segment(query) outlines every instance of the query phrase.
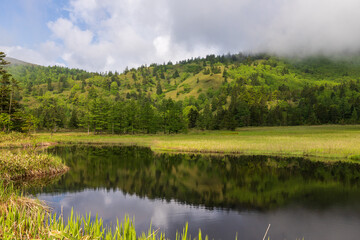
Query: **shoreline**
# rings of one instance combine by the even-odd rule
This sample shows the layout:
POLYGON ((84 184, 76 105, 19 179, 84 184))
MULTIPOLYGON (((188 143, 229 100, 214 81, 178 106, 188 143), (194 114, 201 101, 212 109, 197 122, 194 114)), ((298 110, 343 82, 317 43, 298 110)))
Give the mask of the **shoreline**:
MULTIPOLYGON (((331 164, 337 161, 360 163, 349 158, 349 154, 360 154, 360 147, 358 152, 350 149, 343 151, 347 145, 341 145, 344 147, 335 149, 324 154, 324 151, 310 151, 313 143, 317 141, 322 144, 332 140, 337 141, 334 137, 339 136, 346 136, 341 140, 345 143, 358 137, 358 132, 348 132, 355 126, 345 127, 341 126, 334 130, 331 126, 319 127, 320 133, 309 132, 305 134, 308 139, 297 149, 291 148, 292 145, 280 145, 290 141, 289 138, 283 138, 283 134, 288 134, 289 129, 293 131, 290 139, 304 139, 303 130, 311 131, 312 127, 255 128, 234 132, 221 131, 217 132, 198 132, 186 134, 172 135, 89 135, 82 133, 59 133, 51 135, 46 133, 38 134, 33 137, 10 142, 0 141, 0 150, 6 152, 16 160, 17 159, 21 162, 26 162, 25 157, 18 157, 22 153, 10 153, 9 149, 18 148, 29 148, 28 155, 34 157, 43 155, 45 160, 49 157, 59 163, 59 158, 47 154, 43 154, 35 150, 53 146, 70 145, 123 146, 130 146, 149 147, 156 155, 163 152, 174 154, 247 155, 260 155, 280 157, 304 157, 311 160, 317 160, 331 164), (275 146, 271 152, 268 146, 275 146), (271 141, 274 137, 281 140, 271 141), (249 144, 244 147, 241 143, 249 144), (267 145, 261 145, 264 141, 267 145), (337 155, 334 153, 342 153, 337 155)), ((5 192, 0 200, 0 227, 10 232, 14 230, 6 227, 16 225, 17 230, 22 229, 28 234, 34 234, 33 230, 27 229, 27 225, 21 226, 23 222, 31 225, 31 229, 39 229, 38 235, 32 235, 32 238, 52 237, 65 238, 69 236, 70 232, 60 231, 65 227, 71 228, 85 223, 80 216, 75 218, 73 223, 64 225, 62 217, 58 218, 48 210, 46 204, 35 199, 20 195, 15 188, 7 186, 0 182, 0 192, 5 192), (42 222, 38 223, 34 220, 52 218, 52 222, 42 222), (11 216, 18 214, 20 220, 11 219, 11 216), (25 221, 21 219, 30 219, 25 221)), ((37 178, 52 176, 64 173, 70 169, 60 161, 60 165, 55 165, 46 169, 38 169, 28 172, 14 171, 9 180, 37 178)), ((95 237, 89 228, 89 232, 78 232, 76 236, 95 237)), ((107 227, 101 223, 95 227, 106 231, 107 227)), ((6 238, 5 234, 0 231, 0 237, 6 238)), ((124 223, 129 223, 129 218, 125 218, 124 223)), ((30 235, 18 235, 19 238, 30 235)), ((157 234, 153 231, 150 236, 157 234)), ((135 234, 135 230, 130 230, 135 234)), ((2 159, 0 155, 0 164, 2 159)))
MULTIPOLYGON (((112 135, 108 134, 98 135, 76 132, 60 133, 56 133, 51 136, 50 133, 39 133, 33 136, 37 139, 32 144, 41 145, 74 144, 116 145, 149 147, 155 152, 207 154, 213 154, 256 155, 260 155, 286 157, 302 157, 324 161, 332 161, 337 160, 355 162, 360 159, 360 125, 317 125, 315 126, 295 126, 273 127, 256 127, 242 128, 235 131, 193 131, 186 134, 177 134, 167 135, 161 134, 147 135, 143 134, 135 135, 112 135)), ((0 143, 0 147, 5 145, 7 143, 0 143)))

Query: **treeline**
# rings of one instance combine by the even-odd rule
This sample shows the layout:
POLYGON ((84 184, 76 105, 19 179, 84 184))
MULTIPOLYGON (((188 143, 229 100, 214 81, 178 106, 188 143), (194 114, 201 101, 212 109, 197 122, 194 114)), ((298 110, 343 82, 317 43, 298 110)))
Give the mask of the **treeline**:
POLYGON ((81 130, 98 133, 130 134, 141 133, 177 133, 195 129, 219 130, 224 129, 233 130, 239 127, 250 126, 266 126, 320 124, 359 124, 360 82, 360 64, 352 62, 335 62, 320 58, 299 62, 275 58, 267 55, 256 55, 236 54, 219 56, 211 55, 204 58, 195 58, 175 63, 154 64, 131 69, 126 68, 123 72, 90 73, 85 71, 60 67, 18 66, 7 68, 14 76, 11 81, 6 82, 7 77, 2 77, 2 84, 7 89, 3 99, 1 123, 4 131, 34 129, 53 131, 61 129, 81 130))
POLYGON ((39 127, 52 131, 59 128, 80 129, 85 129, 96 133, 105 132, 120 134, 129 133, 156 133, 160 131, 166 133, 178 133, 186 130, 185 120, 183 116, 181 102, 176 102, 170 99, 163 99, 160 103, 156 104, 149 99, 112 101, 108 98, 96 95, 91 96, 83 102, 80 103, 70 109, 68 105, 63 102, 59 99, 49 94, 45 94, 40 100, 40 105, 35 109, 33 113, 39 120, 39 127))
POLYGON ((270 126, 330 124, 354 124, 359 123, 359 118, 358 114, 360 105, 360 86, 359 82, 350 81, 336 86, 328 86, 324 85, 318 86, 310 86, 306 85, 303 89, 295 90, 291 90, 284 85, 279 87, 277 91, 268 91, 261 87, 257 92, 252 89, 247 89, 240 85, 236 85, 232 90, 230 104, 227 109, 218 109, 217 113, 214 118, 213 125, 208 129, 220 129, 224 128, 233 130, 237 127, 248 126, 270 126))
POLYGON ((24 110, 17 100, 16 97, 16 93, 18 96, 19 88, 19 82, 9 74, 5 67, 9 63, 4 60, 6 55, 2 52, 0 52, 0 131, 6 132, 13 131, 28 131, 35 127, 35 120, 34 116, 24 111, 24 110))
POLYGON ((331 87, 321 86, 306 86, 302 89, 293 91, 283 86, 276 91, 270 91, 263 88, 256 89, 247 87, 239 83, 232 86, 224 84, 220 91, 214 95, 210 102, 205 95, 200 95, 197 99, 191 98, 180 101, 175 101, 171 99, 153 99, 145 95, 135 96, 130 99, 115 99, 104 96, 95 91, 85 99, 77 99, 71 104, 58 98, 51 94, 46 94, 39 99, 40 103, 37 108, 33 111, 33 115, 39 120, 39 127, 52 131, 57 128, 82 129, 89 131, 121 134, 130 133, 174 133, 185 132, 191 128, 214 130, 224 129, 233 130, 238 127, 251 126, 267 126, 315 124, 354 124, 359 123, 360 91, 360 82, 351 82, 331 87))

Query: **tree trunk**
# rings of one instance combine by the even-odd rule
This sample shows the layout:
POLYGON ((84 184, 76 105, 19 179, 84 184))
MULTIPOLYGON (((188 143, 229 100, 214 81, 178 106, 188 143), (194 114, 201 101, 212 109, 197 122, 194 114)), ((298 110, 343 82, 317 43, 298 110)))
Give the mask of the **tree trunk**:
POLYGON ((9 122, 7 131, 9 132, 10 130, 11 114, 12 102, 13 93, 11 92, 10 96, 9 111, 9 122))

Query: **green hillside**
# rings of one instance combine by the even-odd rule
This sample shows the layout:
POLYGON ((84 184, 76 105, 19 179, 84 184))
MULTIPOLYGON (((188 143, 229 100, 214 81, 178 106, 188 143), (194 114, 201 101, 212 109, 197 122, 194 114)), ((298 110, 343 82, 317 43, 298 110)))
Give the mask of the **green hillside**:
POLYGON ((33 65, 12 65, 5 67, 19 83, 20 89, 15 91, 14 99, 18 101, 25 112, 34 117, 33 125, 37 128, 50 130, 61 129, 80 129, 97 132, 130 133, 153 133, 157 132, 172 133, 186 131, 190 128, 207 129, 233 129, 244 126, 258 126, 342 123, 358 123, 360 107, 360 57, 352 57, 333 59, 322 57, 315 57, 300 59, 285 59, 264 54, 258 55, 235 54, 223 56, 210 55, 204 58, 190 59, 176 63, 156 64, 130 69, 126 68, 123 72, 90 73, 82 70, 59 67, 45 67, 33 65))

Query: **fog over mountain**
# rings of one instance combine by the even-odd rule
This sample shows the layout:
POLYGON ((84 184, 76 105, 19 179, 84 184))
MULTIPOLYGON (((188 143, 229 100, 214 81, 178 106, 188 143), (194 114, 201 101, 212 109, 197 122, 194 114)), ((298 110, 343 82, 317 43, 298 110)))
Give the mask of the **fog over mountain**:
POLYGON ((211 1, 211 5, 206 3, 209 1, 198 1, 194 3, 189 0, 181 1, 181 3, 174 1, 169 5, 172 18, 171 36, 174 42, 185 44, 189 50, 197 44, 216 46, 219 52, 243 50, 248 51, 266 51, 283 55, 303 55, 322 54, 329 55, 352 52, 360 51, 360 16, 357 12, 360 7, 360 1, 318 0, 314 1, 306 0, 300 0, 286 1, 282 0, 236 1, 211 1))
MULTIPOLYGON (((240 51, 251 52, 268 52, 274 54, 289 56, 307 56, 317 54, 332 56, 342 54, 356 53, 360 51, 360 13, 360 2, 355 0, 294 0, 290 1, 282 0, 185 0, 181 1, 161 0, 128 0, 124 1, 104 0, 70 0, 61 6, 60 14, 39 23, 44 25, 49 32, 48 37, 35 43, 11 45, 8 40, 0 40, 0 48, 11 56, 28 61, 44 64, 64 64, 68 66, 96 71, 120 70, 127 66, 131 67, 154 62, 162 63, 170 60, 175 61, 210 54, 218 54, 235 53, 240 51)), ((31 13, 39 4, 34 1, 34 5, 26 9, 31 13)), ((12 34, 4 28, 0 28, 0 34, 12 34)))

